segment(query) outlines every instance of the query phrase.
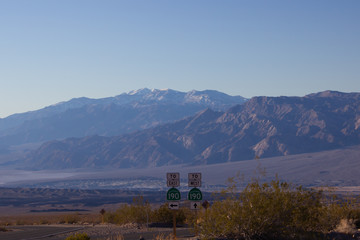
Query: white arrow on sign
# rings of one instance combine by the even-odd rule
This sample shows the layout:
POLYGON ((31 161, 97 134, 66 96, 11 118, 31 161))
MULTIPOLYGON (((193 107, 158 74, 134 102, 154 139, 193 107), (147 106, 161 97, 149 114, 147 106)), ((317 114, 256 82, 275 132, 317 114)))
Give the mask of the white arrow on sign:
POLYGON ((195 202, 191 202, 190 207, 191 210, 200 210, 201 206, 201 202, 199 201, 193 201, 195 202))
POLYGON ((178 210, 180 206, 180 202, 178 201, 173 201, 168 203, 168 208, 172 210, 178 210))

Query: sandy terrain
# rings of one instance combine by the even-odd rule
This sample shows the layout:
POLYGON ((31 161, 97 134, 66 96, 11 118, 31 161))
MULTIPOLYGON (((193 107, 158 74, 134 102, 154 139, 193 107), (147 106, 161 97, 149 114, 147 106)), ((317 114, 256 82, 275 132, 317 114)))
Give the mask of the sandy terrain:
MULTIPOLYGON (((94 226, 88 225, 53 225, 31 226, 17 226, 7 227, 8 232, 0 232, 0 239, 13 240, 25 239, 30 240, 34 239, 57 240, 62 240, 71 235, 78 233, 85 233, 93 239, 106 239, 117 240, 122 238, 125 240, 138 240, 141 236, 145 239, 154 239, 158 236, 161 235, 165 237, 172 234, 173 230, 172 228, 147 228, 131 224, 124 226, 119 226, 111 224, 102 224, 94 226)), ((194 237, 194 236, 190 229, 184 228, 177 228, 177 237, 181 239, 189 239, 194 237)))

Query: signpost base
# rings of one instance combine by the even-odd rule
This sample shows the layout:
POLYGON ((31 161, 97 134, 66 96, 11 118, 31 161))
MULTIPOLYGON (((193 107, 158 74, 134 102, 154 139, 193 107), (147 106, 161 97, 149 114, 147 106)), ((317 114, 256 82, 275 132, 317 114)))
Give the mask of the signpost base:
POLYGON ((176 234, 176 211, 173 211, 173 236, 174 240, 176 240, 177 239, 176 234))

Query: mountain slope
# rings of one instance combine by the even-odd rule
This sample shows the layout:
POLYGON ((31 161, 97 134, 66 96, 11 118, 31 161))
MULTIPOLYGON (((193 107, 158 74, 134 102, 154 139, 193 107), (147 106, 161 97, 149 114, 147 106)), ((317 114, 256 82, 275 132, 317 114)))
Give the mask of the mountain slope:
POLYGON ((138 167, 149 167, 178 164, 210 164, 276 156, 281 156, 340 148, 346 146, 360 144, 360 93, 344 93, 328 91, 316 94, 312 94, 304 97, 254 97, 242 105, 238 105, 225 112, 218 112, 208 109, 186 119, 130 134, 113 137, 92 137, 50 142, 43 145, 37 150, 29 155, 26 160, 29 166, 37 168, 115 167, 119 168, 138 167))
POLYGON ((209 107, 222 110, 226 109, 236 104, 243 103, 246 99, 239 96, 231 96, 215 91, 192 91, 186 93, 172 90, 140 89, 140 90, 124 93, 114 97, 99 99, 79 98, 53 105, 40 110, 21 114, 16 114, 4 119, 0 119, 0 146, 16 145, 34 142, 40 142, 71 137, 82 137, 92 135, 112 136, 152 127, 156 125, 181 119, 209 107))

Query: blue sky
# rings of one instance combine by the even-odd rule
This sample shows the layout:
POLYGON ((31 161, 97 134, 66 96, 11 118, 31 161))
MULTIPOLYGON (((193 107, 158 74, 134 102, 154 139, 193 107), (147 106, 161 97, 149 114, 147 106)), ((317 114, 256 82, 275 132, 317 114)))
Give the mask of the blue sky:
POLYGON ((347 92, 360 91, 360 1, 304 0, 299 1, 285 0, 235 0, 186 0, 182 1, 132 0, 0 0, 0 117, 5 117, 13 113, 29 111, 76 97, 98 98, 111 96, 141 88, 170 88, 181 91, 213 89, 233 95, 248 97, 263 95, 272 96, 300 96, 329 89, 347 92))

